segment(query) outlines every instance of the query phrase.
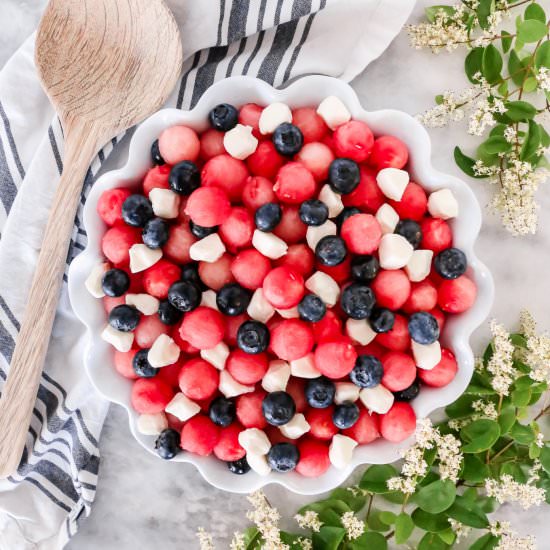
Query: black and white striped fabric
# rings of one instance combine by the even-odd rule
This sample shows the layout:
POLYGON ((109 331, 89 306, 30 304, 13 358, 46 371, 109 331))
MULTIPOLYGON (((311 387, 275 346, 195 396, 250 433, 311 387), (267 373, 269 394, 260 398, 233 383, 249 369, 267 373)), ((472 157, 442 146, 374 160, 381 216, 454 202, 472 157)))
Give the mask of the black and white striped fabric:
MULTIPOLYGON (((213 0, 196 2, 171 0, 170 4, 182 28, 186 58, 180 84, 167 104, 185 109, 193 106, 213 82, 235 74, 255 75, 276 86, 305 74, 321 73, 350 80, 383 51, 403 25, 414 5, 414 0, 213 0)), ((95 495, 99 463, 98 437, 109 405, 94 392, 82 369, 83 330, 72 313, 64 284, 23 458, 16 475, 0 482, 0 550, 50 550, 62 548, 77 529, 77 519, 88 514, 95 495)), ((0 72, 0 390, 7 375, 56 182, 62 169, 63 143, 61 127, 40 86, 33 63, 34 38, 32 36, 0 72)), ((82 208, 95 177, 109 155, 126 145, 127 136, 121 136, 107 145, 95 158, 84 182, 80 208, 76 217, 67 264, 86 246, 86 234, 81 223, 82 208)))

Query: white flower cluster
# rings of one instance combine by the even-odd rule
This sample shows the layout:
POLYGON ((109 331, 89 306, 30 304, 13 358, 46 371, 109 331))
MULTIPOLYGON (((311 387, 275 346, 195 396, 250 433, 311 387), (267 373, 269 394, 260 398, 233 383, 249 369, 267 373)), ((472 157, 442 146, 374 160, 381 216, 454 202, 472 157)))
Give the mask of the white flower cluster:
POLYGON ((531 367, 529 374, 530 378, 538 382, 550 381, 550 336, 543 334, 538 335, 536 332, 536 325, 534 320, 530 313, 526 311, 522 311, 520 319, 521 323, 521 329, 526 338, 527 351, 524 354, 524 362, 531 367))
POLYGON ((301 550, 313 550, 313 544, 311 540, 303 537, 301 537, 297 540, 301 547, 301 550))
POLYGON ((495 548, 495 550, 536 550, 536 541, 530 534, 526 537, 520 537, 512 530, 509 522, 501 521, 503 522, 492 521, 490 525, 490 532, 495 536, 500 537, 499 543, 495 548))
POLYGON ((461 540, 467 538, 472 528, 467 526, 452 518, 448 518, 449 523, 453 532, 454 532, 456 536, 455 543, 459 544, 461 540))
POLYGON ((245 539, 244 534, 236 532, 235 532, 232 540, 230 546, 230 550, 246 550, 245 539))
POLYGON ((457 122, 463 119, 465 115, 464 108, 467 106, 482 93, 477 86, 464 89, 461 92, 445 91, 442 95, 441 103, 417 116, 418 120, 427 127, 432 128, 436 128, 443 127, 450 122, 457 122))
POLYGON ((197 536, 199 540, 200 550, 214 550, 214 546, 213 542, 212 535, 206 532, 204 528, 200 527, 197 532, 197 536))
POLYGON ((247 518, 254 523, 260 532, 265 542, 263 546, 263 550, 289 550, 289 546, 281 541, 279 525, 280 515, 276 508, 270 506, 263 492, 257 491, 247 497, 249 501, 255 508, 251 511, 247 512, 247 518))
POLYGON ((344 513, 341 518, 342 525, 346 529, 347 533, 347 537, 349 541, 357 539, 362 536, 365 531, 365 523, 361 520, 351 511, 344 513))
POLYGON ((498 412, 493 402, 485 402, 481 400, 477 400, 472 403, 472 407, 475 411, 480 413, 480 415, 473 415, 476 419, 482 417, 494 420, 498 419, 498 412))
POLYGON ((492 96, 488 96, 477 101, 475 109, 469 118, 468 133, 475 136, 482 136, 486 129, 495 125, 496 121, 493 114, 501 114, 505 112, 506 108, 502 100, 499 99, 492 96))
POLYGON ((545 490, 532 485, 524 484, 515 481, 510 474, 503 474, 499 480, 493 479, 485 479, 485 489, 488 496, 496 498, 497 501, 502 504, 506 502, 516 502, 525 510, 533 506, 539 506, 545 499, 545 490))
POLYGON ((307 510, 304 515, 297 514, 294 518, 298 524, 302 529, 310 529, 315 532, 319 532, 321 527, 323 523, 321 522, 317 513, 312 510, 307 510))
POLYGON ((493 354, 487 365, 488 372, 492 375, 491 384, 494 390, 501 395, 508 395, 511 386, 518 374, 513 365, 514 346, 510 340, 510 336, 503 325, 498 324, 493 319, 490 326, 493 337, 493 354))
POLYGON ((539 90, 543 92, 550 92, 550 71, 546 66, 541 66, 535 74, 535 76, 539 90))
POLYGON ((451 434, 442 436, 438 429, 433 427, 429 418, 418 421, 416 432, 416 443, 402 454, 404 461, 400 476, 393 477, 387 480, 387 485, 390 490, 411 494, 415 492, 418 478, 422 478, 427 474, 428 466, 424 458, 424 451, 436 447, 436 456, 439 462, 439 472, 441 479, 449 479, 454 482, 458 480, 462 459, 459 440, 451 434))
POLYGON ((540 472, 542 468, 542 463, 538 460, 534 460, 533 465, 530 469, 528 473, 529 473, 529 476, 527 481, 527 485, 530 485, 539 481, 540 477, 540 472))

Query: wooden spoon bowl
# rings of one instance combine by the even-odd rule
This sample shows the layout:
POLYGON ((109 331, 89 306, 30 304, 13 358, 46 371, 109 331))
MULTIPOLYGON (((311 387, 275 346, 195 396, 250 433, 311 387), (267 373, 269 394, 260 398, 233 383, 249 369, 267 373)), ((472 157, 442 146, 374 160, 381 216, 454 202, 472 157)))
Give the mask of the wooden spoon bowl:
POLYGON ((101 146, 117 135, 146 118, 163 104, 178 80, 182 63, 182 48, 178 26, 163 0, 50 0, 42 19, 36 39, 35 61, 44 87, 60 118, 65 137, 64 171, 58 183, 27 303, 27 308, 0 400, 0 477, 6 477, 15 471, 21 458, 36 397, 58 300, 70 237, 85 175, 93 158, 101 146))

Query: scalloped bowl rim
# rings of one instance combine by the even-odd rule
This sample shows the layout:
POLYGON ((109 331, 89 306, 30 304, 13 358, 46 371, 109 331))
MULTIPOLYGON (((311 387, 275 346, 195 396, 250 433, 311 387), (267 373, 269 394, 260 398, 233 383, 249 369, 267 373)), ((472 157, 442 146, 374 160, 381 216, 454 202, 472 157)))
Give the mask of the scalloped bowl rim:
MULTIPOLYGON (((192 110, 163 109, 138 126, 130 143, 128 161, 123 168, 103 174, 91 189, 83 213, 83 223, 88 235, 88 246, 71 264, 69 272, 69 294, 75 314, 87 328, 86 346, 84 360, 86 370, 95 388, 105 398, 124 407, 128 413, 131 432, 142 446, 153 454, 153 437, 139 434, 136 424, 138 415, 132 408, 130 402, 131 382, 118 375, 112 366, 112 348, 99 337, 105 322, 105 314, 101 300, 94 299, 85 289, 84 282, 91 269, 102 260, 100 243, 105 227, 95 212, 99 196, 105 189, 135 184, 150 167, 149 147, 164 128, 177 124, 187 124, 202 132, 207 126, 207 113, 215 104, 229 102, 239 105, 249 102, 265 104, 280 100, 294 107, 315 105, 330 94, 342 99, 356 119, 366 121, 376 135, 391 134, 403 140, 409 148, 410 158, 408 168, 413 178, 429 191, 447 187, 453 190, 459 202, 460 215, 451 222, 454 235, 454 244, 465 252, 469 263, 469 274, 477 284, 478 296, 474 305, 468 312, 449 318, 442 341, 455 353, 459 366, 458 374, 450 384, 442 388, 424 388, 417 399, 412 403, 418 418, 426 417, 435 410, 452 402, 463 393, 473 373, 474 357, 469 342, 470 335, 486 318, 493 302, 494 286, 490 272, 475 255, 474 246, 481 224, 481 209, 471 189, 460 179, 437 171, 430 162, 431 148, 429 136, 421 124, 408 114, 396 110, 364 111, 354 90, 346 83, 330 77, 310 76, 299 79, 284 89, 276 89, 261 80, 249 77, 230 77, 211 86, 192 110)), ((246 476, 235 476, 215 457, 201 457, 188 453, 181 453, 172 461, 192 463, 205 479, 217 488, 233 492, 248 493, 272 483, 281 485, 299 494, 317 494, 340 486, 358 465, 390 463, 400 458, 400 451, 411 444, 412 439, 396 444, 381 440, 356 448, 351 464, 341 471, 332 467, 319 478, 305 478, 294 472, 287 474, 271 473, 263 478, 251 470, 246 476)))

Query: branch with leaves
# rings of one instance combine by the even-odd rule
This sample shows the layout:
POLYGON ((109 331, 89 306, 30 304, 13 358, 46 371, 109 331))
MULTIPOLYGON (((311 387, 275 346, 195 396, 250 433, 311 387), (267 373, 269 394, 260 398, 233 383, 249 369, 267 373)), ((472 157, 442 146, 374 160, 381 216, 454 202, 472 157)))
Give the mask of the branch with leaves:
MULTIPOLYGON (((550 336, 538 334, 532 316, 523 313, 520 332, 511 334, 502 326, 492 322, 493 338, 477 366, 471 382, 463 395, 446 409, 447 420, 434 427, 428 419, 419 422, 414 445, 405 451, 400 472, 392 465, 377 465, 367 468, 357 486, 335 489, 328 498, 304 506, 295 517, 300 531, 293 533, 281 530, 279 511, 271 506, 261 491, 248 497, 253 508, 246 517, 255 525, 240 533, 236 533, 230 550, 386 550, 389 546, 431 550, 447 550, 466 540, 471 550, 534 550, 536 546, 533 536, 519 536, 507 522, 497 521, 490 515, 506 502, 524 509, 550 502, 550 443, 542 432, 539 420, 550 413, 550 336)), ((202 529, 199 535, 202 550, 214 550, 213 538, 202 529)))
POLYGON ((478 147, 474 158, 467 155, 457 146, 454 153, 456 163, 470 177, 487 180, 495 186, 496 191, 491 206, 500 213, 503 224, 514 236, 536 233, 538 207, 535 200, 537 189, 548 177, 549 163, 545 156, 550 149, 550 136, 545 127, 550 122, 550 20, 541 5, 531 0, 463 0, 458 4, 451 6, 433 6, 426 10, 427 22, 407 27, 412 46, 418 49, 429 49, 435 53, 466 48, 465 73, 472 86, 460 92, 447 91, 436 97, 436 106, 418 117, 427 127, 439 127, 468 118, 468 134, 486 138, 478 147))

